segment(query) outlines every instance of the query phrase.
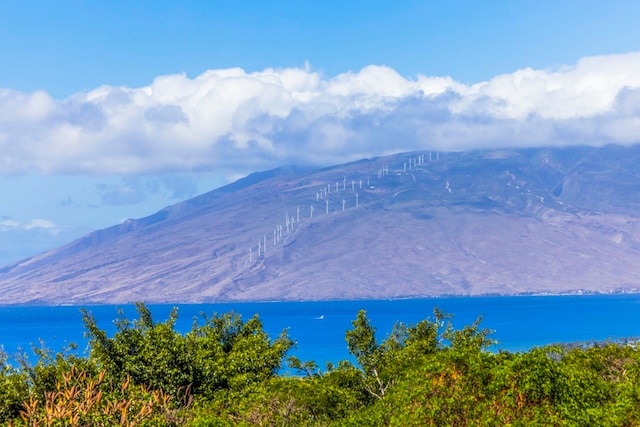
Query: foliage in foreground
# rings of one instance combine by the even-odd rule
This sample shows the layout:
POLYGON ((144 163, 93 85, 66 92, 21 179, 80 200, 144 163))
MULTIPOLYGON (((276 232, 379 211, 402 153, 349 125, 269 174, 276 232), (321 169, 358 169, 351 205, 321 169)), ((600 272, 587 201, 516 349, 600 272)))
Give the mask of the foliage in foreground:
POLYGON ((43 352, 33 366, 23 358, 18 369, 9 364, 6 355, 0 355, 0 422, 17 426, 57 425, 62 426, 231 426, 235 425, 348 426, 448 426, 541 425, 574 426, 640 426, 640 356, 634 347, 615 342, 585 346, 536 348, 525 353, 489 352, 490 331, 481 328, 480 320, 457 331, 451 326, 449 317, 436 309, 433 316, 414 325, 397 324, 381 342, 364 311, 358 313, 351 330, 346 332, 346 343, 356 363, 344 361, 321 372, 315 362, 288 358, 289 367, 300 374, 295 376, 278 374, 293 343, 284 332, 272 341, 266 334, 257 315, 245 322, 235 313, 203 318, 186 335, 175 332, 176 311, 163 323, 154 322, 147 307, 138 303, 138 319, 131 321, 120 315, 114 337, 108 337, 87 311, 83 316, 91 350, 87 357, 43 352))

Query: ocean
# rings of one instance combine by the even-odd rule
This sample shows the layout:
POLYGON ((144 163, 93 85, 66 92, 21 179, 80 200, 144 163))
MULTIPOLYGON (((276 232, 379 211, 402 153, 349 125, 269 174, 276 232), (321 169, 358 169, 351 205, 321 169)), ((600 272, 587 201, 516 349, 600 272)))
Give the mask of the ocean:
MULTIPOLYGON (((335 363, 341 360, 351 360, 346 345, 345 334, 360 309, 365 309, 372 324, 376 327, 378 340, 384 339, 398 320, 410 324, 432 317, 434 306, 454 316, 452 323, 457 328, 472 324, 480 315, 483 319, 481 326, 493 330, 492 337, 499 343, 490 350, 527 351, 533 347, 554 343, 640 337, 640 295, 636 294, 618 295, 522 296, 429 298, 425 299, 292 302, 149 305, 156 322, 165 321, 172 307, 177 306, 180 311, 176 329, 181 332, 189 331, 195 317, 202 313, 209 315, 234 311, 247 319, 258 313, 265 329, 273 339, 285 328, 298 345, 289 353, 305 361, 313 360, 322 368, 327 361, 335 363)), ((80 309, 85 308, 92 312, 99 326, 111 336, 115 329, 113 322, 120 307, 130 320, 136 317, 134 305, 106 306, 0 307, 0 344, 9 356, 15 356, 20 348, 28 351, 34 346, 43 346, 57 352, 71 343, 78 344, 80 355, 87 347, 80 309)))

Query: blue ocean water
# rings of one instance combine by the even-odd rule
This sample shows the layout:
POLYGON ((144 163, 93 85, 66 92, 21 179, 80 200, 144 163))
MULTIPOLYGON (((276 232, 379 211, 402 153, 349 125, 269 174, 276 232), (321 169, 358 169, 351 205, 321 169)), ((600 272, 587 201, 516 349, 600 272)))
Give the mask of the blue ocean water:
MULTIPOLYGON (((532 296, 502 297, 466 297, 389 300, 202 304, 179 304, 179 318, 176 329, 184 333, 191 328, 194 318, 201 313, 209 315, 234 311, 240 314, 246 319, 258 313, 267 332, 274 339, 284 328, 297 343, 297 348, 290 353, 305 361, 314 360, 321 367, 328 361, 335 363, 341 360, 350 359, 344 337, 359 309, 365 309, 372 323, 377 329, 378 338, 383 339, 391 330, 395 322, 414 323, 433 316, 434 306, 454 316, 453 325, 459 328, 474 322, 479 315, 483 317, 482 326, 495 331, 492 337, 500 342, 492 350, 525 351, 533 347, 552 343, 581 341, 640 336, 640 294, 618 295, 532 296)), ((15 355, 19 348, 30 349, 33 345, 40 346, 40 340, 50 349, 58 351, 73 341, 82 350, 86 348, 80 306, 60 306, 56 307, 0 307, 0 344, 9 355, 15 355)), ((99 326, 111 335, 115 329, 113 322, 118 316, 117 306, 84 306, 92 313, 99 326)), ((155 321, 165 321, 173 305, 149 305, 155 321)), ((130 320, 136 317, 134 306, 119 306, 130 320)))

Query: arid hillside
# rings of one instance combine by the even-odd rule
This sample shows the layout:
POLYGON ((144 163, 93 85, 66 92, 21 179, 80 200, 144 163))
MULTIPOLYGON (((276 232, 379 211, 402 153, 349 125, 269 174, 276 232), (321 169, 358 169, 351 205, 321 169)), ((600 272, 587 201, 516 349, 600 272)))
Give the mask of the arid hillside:
POLYGON ((604 292, 626 292, 640 289, 640 146, 597 148, 580 147, 451 153, 417 152, 398 154, 321 169, 288 167, 253 174, 237 182, 164 209, 155 214, 91 233, 62 247, 0 269, 0 304, 69 304, 143 302, 190 302, 397 298, 444 295, 604 292))

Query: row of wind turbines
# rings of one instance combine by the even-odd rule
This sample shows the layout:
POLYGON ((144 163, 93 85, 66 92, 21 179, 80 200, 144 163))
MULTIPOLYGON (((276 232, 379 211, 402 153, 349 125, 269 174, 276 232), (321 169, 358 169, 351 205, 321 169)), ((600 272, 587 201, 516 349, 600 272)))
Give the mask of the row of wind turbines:
MULTIPOLYGON (((309 220, 321 214, 328 215, 341 210, 344 211, 348 208, 358 208, 360 204, 360 191, 372 188, 369 174, 365 178, 351 179, 349 186, 347 176, 343 177, 342 181, 331 182, 319 187, 315 194, 315 200, 309 205, 308 216, 303 218, 309 220), (337 195, 342 195, 342 199, 337 196, 338 208, 334 208, 337 195)), ((276 247, 285 243, 288 236, 296 232, 301 222, 301 212, 300 206, 296 206, 294 213, 290 215, 289 211, 285 211, 284 224, 277 224, 273 229, 273 239, 265 234, 257 239, 258 245, 248 248, 248 253, 243 263, 244 267, 253 265, 266 257, 268 246, 276 247)), ((407 173, 427 163, 426 159, 427 155, 429 164, 440 157, 437 151, 434 157, 430 151, 428 154, 422 154, 404 161, 402 169, 395 169, 394 173, 407 173)), ((377 178, 381 179, 390 174, 389 164, 384 162, 377 172, 377 178)))

